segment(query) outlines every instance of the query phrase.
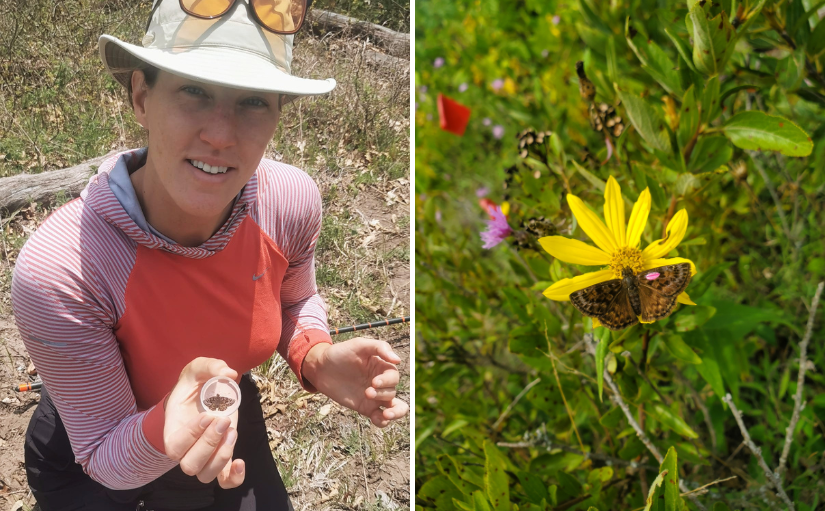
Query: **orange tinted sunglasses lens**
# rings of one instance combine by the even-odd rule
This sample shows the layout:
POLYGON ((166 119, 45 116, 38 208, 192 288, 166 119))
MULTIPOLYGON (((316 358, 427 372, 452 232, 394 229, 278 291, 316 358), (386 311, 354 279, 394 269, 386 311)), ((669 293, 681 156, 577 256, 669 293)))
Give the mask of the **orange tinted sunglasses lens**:
POLYGON ((230 8, 234 4, 234 0, 180 0, 181 7, 190 15, 209 18, 219 16, 225 14, 230 8))
POLYGON ((291 34, 297 32, 303 23, 306 12, 306 0, 252 0, 252 5, 256 15, 264 26, 275 32, 285 34, 291 34))

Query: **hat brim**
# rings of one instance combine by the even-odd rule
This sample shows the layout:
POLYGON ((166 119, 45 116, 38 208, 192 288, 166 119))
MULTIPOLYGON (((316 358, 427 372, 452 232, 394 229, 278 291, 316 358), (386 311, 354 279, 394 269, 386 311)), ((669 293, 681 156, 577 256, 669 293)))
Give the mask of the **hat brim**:
POLYGON ((239 89, 283 94, 287 96, 284 103, 288 103, 300 97, 328 93, 337 85, 333 78, 322 80, 309 79, 293 76, 281 70, 267 60, 254 54, 221 47, 206 46, 174 51, 140 47, 122 41, 112 36, 103 34, 99 39, 99 47, 100 55, 106 69, 118 82, 127 88, 131 77, 131 72, 143 63, 148 64, 173 74, 205 83, 239 89))

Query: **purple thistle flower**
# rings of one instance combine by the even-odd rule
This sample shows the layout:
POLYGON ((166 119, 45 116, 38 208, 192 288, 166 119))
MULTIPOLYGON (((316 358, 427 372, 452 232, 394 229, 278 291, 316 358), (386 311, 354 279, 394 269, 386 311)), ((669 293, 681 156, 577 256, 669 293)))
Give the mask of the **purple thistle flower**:
POLYGON ((491 83, 491 86, 494 91, 497 91, 501 89, 504 85, 504 80, 500 78, 498 78, 491 83))
POLYGON ((436 58, 433 64, 434 68, 438 69, 445 65, 445 59, 441 57, 437 57, 439 58, 436 58))
POLYGON ((426 94, 428 90, 428 86, 424 85, 420 87, 419 88, 419 92, 423 94, 426 94))
POLYGON ((554 15, 551 20, 554 25, 558 25, 560 22, 560 16, 558 15, 554 15))
POLYGON ((547 49, 543 49, 541 53, 542 58, 547 58, 549 54, 549 51, 547 49))
POLYGON ((484 118, 482 122, 484 126, 490 126, 492 122, 490 118, 484 118))
POLYGON ((461 94, 462 93, 468 90, 468 85, 467 83, 463 83, 459 85, 458 90, 461 94))
POLYGON ((484 244, 483 249, 491 249, 506 239, 512 232, 512 230, 507 222, 506 216, 502 213, 501 206, 496 206, 492 212, 492 218, 488 220, 487 230, 479 234, 484 244))
POLYGON ((504 131, 505 133, 504 127, 500 125, 497 125, 492 128, 493 136, 497 139, 501 139, 504 135, 504 131))
POLYGON ((486 197, 489 193, 489 189, 486 187, 481 187, 476 190, 476 195, 478 198, 482 198, 486 197))
POLYGON ((435 215, 435 219, 439 224, 442 220, 442 214, 440 210, 436 210, 435 215))

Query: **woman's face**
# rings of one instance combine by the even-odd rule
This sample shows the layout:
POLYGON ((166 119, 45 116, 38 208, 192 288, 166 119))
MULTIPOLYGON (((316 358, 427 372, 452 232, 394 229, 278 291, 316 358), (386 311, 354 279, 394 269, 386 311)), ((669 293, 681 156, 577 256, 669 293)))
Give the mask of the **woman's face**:
POLYGON ((138 122, 148 130, 150 150, 146 167, 151 176, 145 176, 162 189, 166 207, 176 208, 186 216, 211 218, 224 212, 238 193, 253 175, 276 128, 280 116, 278 94, 247 91, 202 83, 159 70, 154 87, 147 87, 142 71, 133 73, 133 104, 138 122))

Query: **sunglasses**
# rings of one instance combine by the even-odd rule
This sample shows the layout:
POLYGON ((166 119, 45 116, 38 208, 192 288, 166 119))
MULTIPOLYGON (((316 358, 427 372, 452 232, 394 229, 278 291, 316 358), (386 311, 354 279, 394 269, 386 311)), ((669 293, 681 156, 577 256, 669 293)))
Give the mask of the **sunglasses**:
MULTIPOLYGON (((302 27, 311 0, 269 0, 244 0, 253 19, 266 30, 278 34, 287 35, 294 34, 302 27)), ((202 19, 215 19, 227 14, 238 0, 179 0, 180 8, 191 16, 202 19)), ((146 28, 148 30, 153 14, 163 0, 157 0, 150 13, 146 28)))

